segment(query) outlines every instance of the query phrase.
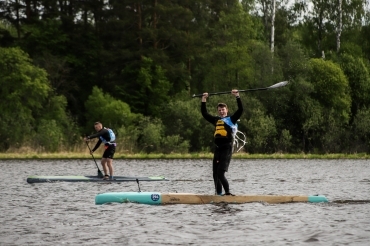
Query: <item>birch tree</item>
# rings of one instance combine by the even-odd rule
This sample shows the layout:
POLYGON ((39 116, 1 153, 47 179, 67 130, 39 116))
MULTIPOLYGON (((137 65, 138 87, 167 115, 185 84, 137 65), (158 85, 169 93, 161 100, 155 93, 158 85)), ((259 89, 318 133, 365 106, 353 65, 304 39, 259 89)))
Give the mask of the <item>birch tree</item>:
MULTIPOLYGON (((344 34, 346 43, 356 43, 356 32, 361 28, 365 15, 365 10, 366 0, 311 0, 310 2, 306 3, 305 8, 298 8, 301 12, 305 28, 307 28, 307 34, 304 38, 307 45, 315 44, 316 55, 324 54, 324 50, 335 50, 336 52, 340 52, 343 45, 341 40, 344 34)), ((298 0, 294 3, 298 6, 302 6, 301 0, 298 0)))
POLYGON ((338 23, 336 29, 336 51, 339 52, 340 50, 341 37, 342 29, 342 0, 337 0, 339 1, 338 8, 338 23))
POLYGON ((271 22, 271 52, 274 53, 274 49, 275 41, 274 43, 275 37, 275 18, 276 4, 276 0, 272 0, 272 5, 271 22))

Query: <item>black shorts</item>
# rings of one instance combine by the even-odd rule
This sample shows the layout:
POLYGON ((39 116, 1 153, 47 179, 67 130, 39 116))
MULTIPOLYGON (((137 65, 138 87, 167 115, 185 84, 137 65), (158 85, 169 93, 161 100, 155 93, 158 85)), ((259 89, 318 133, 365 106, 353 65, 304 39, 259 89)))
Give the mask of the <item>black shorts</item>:
POLYGON ((103 146, 106 148, 103 154, 102 158, 106 158, 113 159, 115 153, 116 147, 116 146, 112 144, 112 145, 103 146))
POLYGON ((231 144, 227 144, 220 146, 216 147, 214 152, 213 163, 213 171, 216 172, 218 170, 227 172, 228 170, 231 159, 232 153, 232 144, 230 143, 231 144))

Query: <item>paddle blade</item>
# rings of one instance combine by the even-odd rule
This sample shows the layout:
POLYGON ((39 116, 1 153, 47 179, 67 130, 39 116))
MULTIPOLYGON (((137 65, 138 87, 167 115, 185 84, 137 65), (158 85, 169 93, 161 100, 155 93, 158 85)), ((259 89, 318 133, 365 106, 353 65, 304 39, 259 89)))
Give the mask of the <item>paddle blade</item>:
POLYGON ((282 87, 288 84, 288 81, 283 81, 278 83, 277 83, 269 87, 266 88, 268 89, 272 89, 282 87))
POLYGON ((100 169, 98 169, 98 178, 103 178, 104 176, 100 169))

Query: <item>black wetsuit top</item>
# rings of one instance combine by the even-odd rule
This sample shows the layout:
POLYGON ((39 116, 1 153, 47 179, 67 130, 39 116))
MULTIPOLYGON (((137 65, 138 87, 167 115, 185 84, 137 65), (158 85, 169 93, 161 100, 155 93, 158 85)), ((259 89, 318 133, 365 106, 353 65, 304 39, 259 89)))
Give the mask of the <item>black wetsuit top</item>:
POLYGON ((110 134, 108 130, 109 129, 104 128, 103 127, 100 131, 95 134, 88 136, 87 135, 87 139, 98 138, 99 138, 99 140, 95 146, 92 150, 93 151, 94 151, 101 145, 102 141, 100 138, 100 136, 103 138, 108 142, 110 142, 111 138, 110 134))
MULTIPOLYGON (((217 146, 221 146, 225 144, 232 143, 233 140, 231 132, 231 128, 226 124, 225 123, 225 127, 228 132, 226 136, 215 135, 214 138, 214 142, 217 146)), ((219 116, 214 116, 210 115, 207 111, 206 104, 206 102, 202 102, 201 107, 201 112, 204 118, 209 122, 215 126, 216 126, 217 122, 222 118, 219 116)), ((237 121, 241 116, 243 112, 243 106, 240 97, 236 98, 236 99, 238 107, 237 111, 232 115, 230 117, 231 122, 235 125, 237 121)))

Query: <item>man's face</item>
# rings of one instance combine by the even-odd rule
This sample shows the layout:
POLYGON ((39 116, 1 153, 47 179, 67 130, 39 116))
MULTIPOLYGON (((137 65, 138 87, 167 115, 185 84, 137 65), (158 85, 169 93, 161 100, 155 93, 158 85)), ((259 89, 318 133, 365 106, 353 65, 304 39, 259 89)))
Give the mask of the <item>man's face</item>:
POLYGON ((94 127, 97 132, 101 130, 102 129, 102 125, 101 124, 98 124, 94 125, 94 127))
POLYGON ((226 107, 218 107, 218 112, 219 116, 223 118, 227 116, 228 110, 226 107))

